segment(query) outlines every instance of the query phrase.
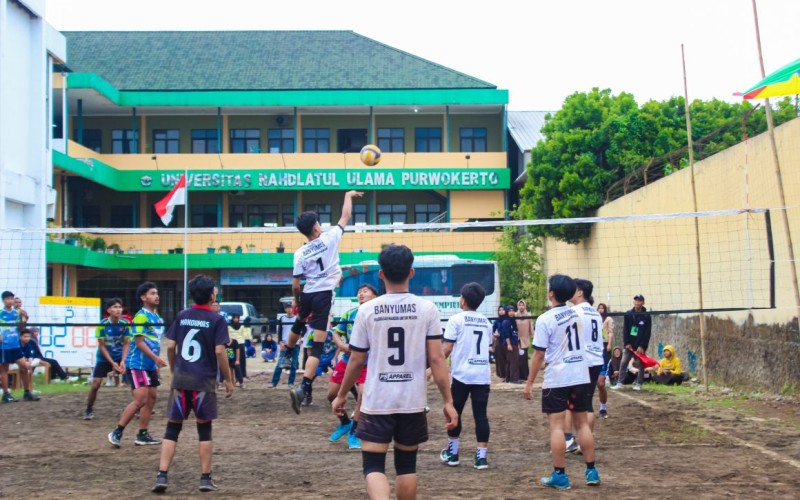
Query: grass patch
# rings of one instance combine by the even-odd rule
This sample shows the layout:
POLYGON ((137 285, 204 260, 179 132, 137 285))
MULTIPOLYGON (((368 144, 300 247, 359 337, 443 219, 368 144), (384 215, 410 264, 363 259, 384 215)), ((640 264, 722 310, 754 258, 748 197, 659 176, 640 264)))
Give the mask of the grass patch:
MULTIPOLYGON (((86 379, 82 379, 73 383, 61 382, 63 383, 52 382, 48 384, 44 384, 44 375, 38 374, 33 376, 33 389, 43 395, 79 392, 88 392, 90 388, 90 385, 85 385, 86 379)), ((20 389, 17 391, 12 391, 12 395, 18 399, 22 397, 23 391, 24 390, 20 389)))
POLYGON ((672 442, 685 442, 694 443, 707 440, 711 437, 711 433, 705 429, 696 425, 687 423, 671 429, 662 429, 657 432, 656 437, 662 439, 672 442))

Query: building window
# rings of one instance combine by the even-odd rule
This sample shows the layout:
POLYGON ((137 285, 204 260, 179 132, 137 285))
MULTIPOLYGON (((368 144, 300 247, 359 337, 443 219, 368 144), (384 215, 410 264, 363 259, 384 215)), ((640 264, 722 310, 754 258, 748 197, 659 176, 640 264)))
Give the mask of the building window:
POLYGON ((442 152, 442 132, 441 128, 417 128, 415 131, 415 148, 416 152, 442 152))
POLYGON ((460 128, 460 147, 462 152, 487 152, 487 128, 460 128))
POLYGON ((260 139, 261 133, 260 129, 233 129, 230 131, 231 141, 230 147, 232 153, 260 153, 261 151, 260 139))
POLYGON ((278 222, 278 205, 249 205, 247 208, 247 226, 252 227, 276 227, 278 222))
POLYGON ((332 205, 328 204, 306 204, 305 207, 305 211, 315 211, 318 215, 320 224, 324 226, 330 226, 332 222, 332 214, 331 209, 332 205))
POLYGON ((423 223, 428 222, 434 219, 442 213, 441 206, 440 204, 415 204, 415 223, 423 223))
POLYGON ((377 212, 378 224, 406 223, 407 217, 407 208, 405 204, 377 204, 377 212))
POLYGON ((180 152, 180 133, 178 129, 157 129, 153 131, 153 154, 176 154, 180 152))
POLYGON ((133 219, 133 207, 130 205, 112 205, 110 208, 110 226, 116 228, 130 228, 135 227, 133 219))
POLYGON ((378 128, 377 132, 378 138, 378 146, 382 152, 404 152, 404 128, 378 128))
POLYGON ((218 145, 217 129, 193 129, 191 132, 192 144, 192 148, 191 152, 194 154, 207 154, 205 153, 215 154, 219 152, 218 145))
POLYGON ((138 132, 130 129, 112 129, 112 154, 130 154, 138 151, 137 143, 138 139, 138 132))
POLYGON ((328 153, 330 150, 330 133, 329 129, 303 129, 303 153, 328 153))
POLYGON ((362 224, 366 225, 368 222, 368 204, 353 204, 352 215, 352 224, 362 224))
POLYGON ((82 138, 83 140, 82 145, 85 147, 98 153, 101 153, 102 145, 102 131, 99 129, 84 129, 82 138))
POLYGON ((293 227, 295 224, 294 205, 283 205, 282 210, 282 225, 285 227, 293 227))
POLYGON ((229 227, 244 227, 245 205, 231 205, 229 213, 229 227))
POLYGON ((295 153, 295 133, 294 129, 269 129, 268 134, 268 147, 269 153, 295 153))
POLYGON ((192 227, 218 227, 217 208, 218 208, 216 204, 203 205, 193 204, 195 205, 190 205, 191 217, 190 223, 192 227))
POLYGON ((100 214, 100 206, 96 205, 85 205, 79 208, 76 219, 77 219, 77 227, 101 227, 100 214))

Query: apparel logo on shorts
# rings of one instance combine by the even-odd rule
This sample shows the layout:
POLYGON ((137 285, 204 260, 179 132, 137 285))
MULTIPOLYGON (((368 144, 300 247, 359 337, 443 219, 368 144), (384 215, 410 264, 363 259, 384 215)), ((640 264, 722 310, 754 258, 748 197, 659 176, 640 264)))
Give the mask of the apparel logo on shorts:
POLYGON ((412 372, 406 372, 402 373, 379 373, 379 381, 384 382, 404 382, 413 381, 414 377, 412 372))

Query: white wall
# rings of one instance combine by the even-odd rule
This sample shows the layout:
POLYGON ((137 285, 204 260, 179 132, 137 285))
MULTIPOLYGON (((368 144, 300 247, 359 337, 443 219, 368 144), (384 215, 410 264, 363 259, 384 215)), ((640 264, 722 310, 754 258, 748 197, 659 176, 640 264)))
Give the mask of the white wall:
POLYGON ((46 285, 45 235, 46 219, 55 206, 55 192, 52 188, 52 164, 50 147, 52 131, 51 92, 52 68, 55 58, 64 61, 66 46, 64 37, 47 25, 43 18, 45 0, 0 0, 0 232, 0 289, 12 291, 23 298, 26 308, 33 314, 39 296, 45 295, 46 285))

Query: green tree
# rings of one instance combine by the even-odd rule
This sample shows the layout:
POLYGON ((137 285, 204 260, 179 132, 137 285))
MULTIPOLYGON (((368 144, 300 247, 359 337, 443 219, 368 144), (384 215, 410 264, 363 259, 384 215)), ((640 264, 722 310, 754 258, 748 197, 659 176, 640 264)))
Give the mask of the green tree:
POLYGON ((520 299, 525 299, 532 314, 537 314, 544 311, 546 307, 546 289, 541 254, 542 244, 540 239, 529 233, 522 232, 522 228, 506 227, 499 239, 499 250, 494 254, 499 266, 501 297, 501 303, 506 304, 515 304, 520 299))
MULTIPOLYGON (((545 137, 531 152, 527 181, 520 194, 520 204, 515 216, 524 219, 546 219, 588 217, 605 202, 608 189, 615 182, 656 160, 664 162, 663 176, 688 165, 688 151, 682 150, 686 145, 684 97, 673 97, 664 101, 648 101, 639 107, 632 95, 624 92, 615 95, 608 89, 593 88, 590 92, 577 92, 567 97, 561 110, 549 117, 542 131, 545 137)), ((693 141, 697 144, 695 158, 699 160, 723 150, 743 140, 745 131, 750 137, 766 130, 764 109, 753 110, 753 104, 745 102, 733 104, 718 100, 703 101, 697 100, 691 103, 693 141)), ((532 230, 535 236, 552 236, 570 243, 576 243, 589 235, 591 224, 534 226, 532 230)), ((788 98, 776 103, 774 112, 776 125, 795 117, 797 111, 788 98)))

